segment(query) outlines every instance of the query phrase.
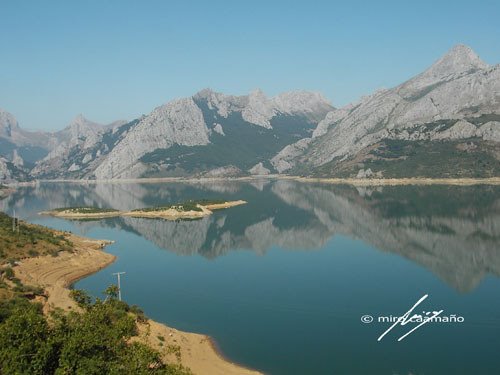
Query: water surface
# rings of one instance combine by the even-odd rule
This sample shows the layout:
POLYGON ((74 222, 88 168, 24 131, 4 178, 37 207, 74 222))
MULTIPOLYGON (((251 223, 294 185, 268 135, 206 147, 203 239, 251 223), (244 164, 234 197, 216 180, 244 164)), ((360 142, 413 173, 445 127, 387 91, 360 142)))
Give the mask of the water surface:
POLYGON ((23 188, 0 203, 0 208, 10 213, 15 209, 26 220, 92 237, 116 240, 107 250, 119 257, 113 265, 79 282, 76 287, 88 290, 96 297, 115 280, 111 274, 118 271, 126 271, 122 281, 123 297, 128 303, 140 305, 151 318, 183 330, 205 333, 213 337, 224 354, 233 361, 273 374, 493 374, 500 373, 500 212, 500 188, 487 186, 471 187, 400 187, 360 188, 281 181, 255 181, 250 183, 236 182, 193 184, 47 184, 23 188), (38 216, 39 211, 68 206, 94 205, 125 210, 172 203, 195 198, 245 199, 249 204, 221 211, 201 220, 175 222, 151 219, 121 218, 79 222, 38 216), (462 315, 466 322, 459 324, 434 324, 423 327, 401 342, 395 340, 409 329, 399 329, 378 342, 377 337, 389 327, 389 323, 362 324, 361 315, 402 315, 424 294, 430 295, 418 312, 443 309, 444 313, 462 315))

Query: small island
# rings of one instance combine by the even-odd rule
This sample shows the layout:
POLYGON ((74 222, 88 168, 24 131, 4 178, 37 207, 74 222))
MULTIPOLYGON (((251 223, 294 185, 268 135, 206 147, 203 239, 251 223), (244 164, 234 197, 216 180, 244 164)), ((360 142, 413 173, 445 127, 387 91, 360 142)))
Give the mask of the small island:
POLYGON ((99 219, 118 217, 155 218, 170 220, 203 218, 212 214, 214 210, 229 208, 248 203, 243 200, 230 201, 218 200, 190 200, 183 203, 166 206, 150 207, 136 209, 129 211, 122 211, 111 208, 87 207, 76 207, 60 208, 48 211, 39 212, 42 215, 48 215, 61 218, 78 220, 99 219))

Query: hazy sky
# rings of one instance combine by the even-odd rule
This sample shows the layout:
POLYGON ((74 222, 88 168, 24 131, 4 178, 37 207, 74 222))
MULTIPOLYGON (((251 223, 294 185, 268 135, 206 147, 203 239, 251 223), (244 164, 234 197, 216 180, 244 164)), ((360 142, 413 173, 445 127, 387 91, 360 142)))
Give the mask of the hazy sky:
POLYGON ((255 88, 260 88, 270 95, 293 89, 320 91, 338 107, 382 87, 391 87, 422 71, 455 44, 462 43, 469 45, 489 64, 500 63, 500 1, 442 1, 438 0, 388 1, 238 1, 124 1, 17 1, 0 0, 0 107, 14 114, 23 128, 61 129, 80 112, 93 121, 106 123, 119 119, 132 119, 174 98, 191 95, 205 87, 231 94, 244 94, 255 88))

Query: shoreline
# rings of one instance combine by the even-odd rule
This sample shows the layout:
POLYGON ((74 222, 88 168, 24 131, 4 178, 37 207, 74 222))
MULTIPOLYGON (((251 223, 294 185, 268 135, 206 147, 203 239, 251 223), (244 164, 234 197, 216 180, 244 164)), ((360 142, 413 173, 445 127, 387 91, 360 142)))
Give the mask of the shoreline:
MULTIPOLYGON (((43 310, 47 313, 55 309, 60 308, 66 311, 77 310, 78 306, 70 296, 70 289, 77 281, 89 276, 105 268, 114 262, 118 257, 103 250, 105 246, 114 242, 110 241, 90 239, 65 232, 54 230, 58 234, 64 234, 74 245, 74 252, 62 252, 56 257, 46 255, 22 259, 14 269, 16 275, 25 285, 36 285, 44 288, 46 296, 41 298, 44 306, 43 310)), ((162 323, 149 319, 147 323, 143 325, 138 323, 139 330, 144 332, 137 338, 159 351, 165 359, 172 363, 172 354, 167 351, 167 344, 180 346, 181 359, 180 363, 192 370, 194 374, 213 375, 225 374, 230 375, 262 375, 262 373, 237 364, 226 358, 217 345, 214 339, 207 335, 181 331, 162 323), (157 338, 161 335, 163 340, 157 338)))
POLYGON ((368 178, 364 179, 348 178, 318 178, 298 177, 294 176, 286 179, 288 179, 305 182, 321 183, 339 185, 366 186, 395 186, 418 185, 422 186, 437 185, 471 186, 480 185, 500 185, 500 177, 478 178, 422 178, 424 177, 375 179, 368 178))
POLYGON ((217 343, 215 339, 210 336, 206 336, 210 345, 211 346, 213 351, 217 354, 220 359, 221 360, 225 362, 230 363, 233 365, 237 366, 242 369, 250 372, 250 374, 254 374, 265 375, 265 374, 256 370, 255 370, 233 361, 226 357, 217 343))
POLYGON ((236 177, 175 177, 153 178, 106 179, 95 180, 77 179, 67 179, 39 180, 28 182, 20 182, 6 185, 10 187, 35 186, 41 183, 70 183, 84 185, 107 184, 148 183, 199 183, 243 181, 270 180, 291 180, 303 182, 324 183, 341 185, 364 186, 385 186, 408 185, 457 185, 461 186, 484 185, 500 185, 500 177, 495 177, 473 178, 469 177, 459 178, 440 178, 418 177, 390 178, 351 178, 317 177, 304 177, 300 176, 272 174, 273 175, 259 175, 236 177))

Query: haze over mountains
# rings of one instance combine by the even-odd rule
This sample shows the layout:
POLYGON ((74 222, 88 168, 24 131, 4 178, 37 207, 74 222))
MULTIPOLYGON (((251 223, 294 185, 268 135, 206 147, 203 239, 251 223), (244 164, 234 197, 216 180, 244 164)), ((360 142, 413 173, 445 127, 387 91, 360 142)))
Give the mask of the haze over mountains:
POLYGON ((355 103, 336 109, 320 94, 302 91, 284 93, 270 98, 258 89, 245 96, 226 95, 206 89, 190 97, 174 100, 153 110, 150 114, 129 122, 119 121, 105 126, 93 123, 80 115, 65 129, 57 133, 28 132, 21 129, 12 115, 0 110, 0 180, 59 179, 108 179, 177 176, 233 176, 278 173, 323 176, 358 177, 401 177, 418 176, 441 177, 500 176, 500 65, 488 66, 468 46, 457 45, 424 72, 395 88, 377 91, 355 103))

